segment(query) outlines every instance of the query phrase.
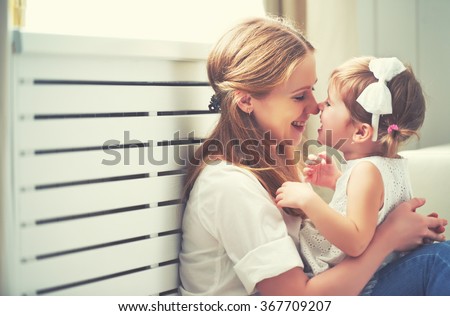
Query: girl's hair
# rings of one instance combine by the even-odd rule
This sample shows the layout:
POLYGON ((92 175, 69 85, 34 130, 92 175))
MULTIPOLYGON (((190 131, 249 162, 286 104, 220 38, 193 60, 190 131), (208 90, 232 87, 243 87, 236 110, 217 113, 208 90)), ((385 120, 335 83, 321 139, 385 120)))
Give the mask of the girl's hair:
MULTIPOLYGON (((253 115, 244 112, 237 106, 238 100, 235 92, 240 91, 248 93, 254 98, 258 99, 267 96, 273 88, 287 80, 300 62, 304 59, 306 54, 314 51, 313 46, 304 38, 302 34, 285 20, 278 18, 254 18, 237 25, 225 34, 218 42, 208 56, 207 65, 208 78, 217 98, 220 102, 221 114, 217 125, 210 136, 200 145, 195 154, 195 158, 198 162, 188 168, 184 194, 186 201, 196 179, 207 163, 213 160, 212 156, 219 156, 226 161, 247 169, 255 175, 271 196, 275 196, 276 190, 286 181, 299 181, 299 171, 298 166, 293 164, 289 165, 281 161, 281 155, 274 151, 273 146, 264 146, 264 130, 259 127, 253 115), (252 144, 252 156, 249 160, 248 150, 243 145, 252 144)), ((292 210, 285 209, 288 213, 293 214, 292 210)))
MULTIPOLYGON (((392 114, 384 115, 380 116, 378 135, 378 141, 382 146, 382 155, 389 157, 395 157, 398 151, 399 145, 403 143, 413 135, 419 136, 417 132, 423 124, 425 115, 425 101, 420 84, 415 77, 410 66, 405 66, 407 69, 391 79, 387 84, 392 96, 392 114), (398 130, 393 130, 389 134, 388 127, 394 124, 398 126, 398 130)), ((349 111, 354 122, 359 122, 371 124, 372 114, 366 111, 356 100, 365 88, 372 83, 378 81, 369 68, 369 62, 375 57, 360 57, 351 59, 340 66, 332 72, 330 80, 330 86, 333 86, 338 92, 349 111)))

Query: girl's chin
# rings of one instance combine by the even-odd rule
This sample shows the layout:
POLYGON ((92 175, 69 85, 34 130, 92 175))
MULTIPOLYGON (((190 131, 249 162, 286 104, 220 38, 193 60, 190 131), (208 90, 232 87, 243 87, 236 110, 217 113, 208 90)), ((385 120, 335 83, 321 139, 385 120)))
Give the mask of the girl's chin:
POLYGON ((322 128, 319 128, 317 132, 318 132, 317 138, 317 142, 321 145, 324 145, 325 143, 325 141, 322 128))

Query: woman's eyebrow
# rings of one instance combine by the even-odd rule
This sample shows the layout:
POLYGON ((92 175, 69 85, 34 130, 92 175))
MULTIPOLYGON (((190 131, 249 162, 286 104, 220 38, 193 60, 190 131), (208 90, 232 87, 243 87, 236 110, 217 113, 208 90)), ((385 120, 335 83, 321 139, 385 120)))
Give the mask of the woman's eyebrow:
POLYGON ((316 79, 313 85, 309 86, 306 86, 296 89, 290 93, 294 94, 302 90, 309 89, 317 83, 318 79, 316 79))

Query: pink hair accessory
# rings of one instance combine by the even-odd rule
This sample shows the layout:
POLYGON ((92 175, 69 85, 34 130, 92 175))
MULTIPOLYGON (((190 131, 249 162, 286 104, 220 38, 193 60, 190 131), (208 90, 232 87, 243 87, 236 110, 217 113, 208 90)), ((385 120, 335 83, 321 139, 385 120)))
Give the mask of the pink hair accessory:
POLYGON ((390 135, 393 131, 398 131, 399 129, 399 128, 396 124, 393 124, 389 125, 389 126, 387 130, 390 135))

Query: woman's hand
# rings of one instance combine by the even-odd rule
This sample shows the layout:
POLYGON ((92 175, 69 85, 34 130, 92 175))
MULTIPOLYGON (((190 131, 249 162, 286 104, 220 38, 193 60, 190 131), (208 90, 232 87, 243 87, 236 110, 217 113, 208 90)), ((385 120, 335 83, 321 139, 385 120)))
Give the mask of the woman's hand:
POLYGON ((337 179, 341 176, 341 172, 331 157, 326 155, 326 152, 322 152, 317 155, 319 156, 312 155, 308 155, 308 160, 305 162, 307 166, 303 170, 305 177, 305 181, 315 185, 326 187, 334 190, 336 183, 337 179))
POLYGON ((443 233, 448 220, 437 217, 437 214, 433 213, 428 216, 423 215, 415 212, 416 208, 422 207, 425 203, 424 199, 415 198, 402 203, 398 206, 388 215, 386 219, 379 227, 376 233, 386 235, 386 239, 392 244, 394 250, 401 251, 408 251, 428 242, 445 240, 443 233))

